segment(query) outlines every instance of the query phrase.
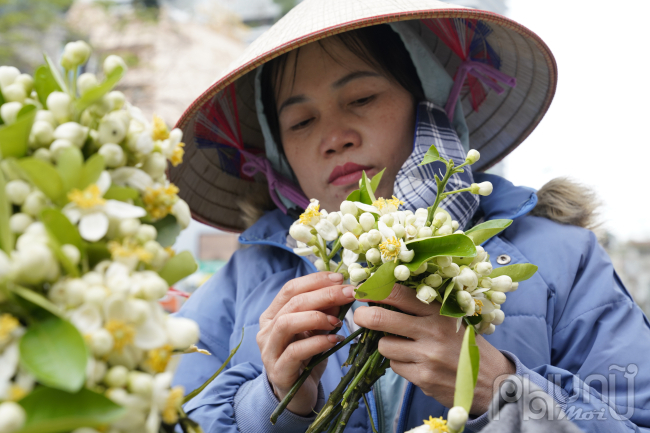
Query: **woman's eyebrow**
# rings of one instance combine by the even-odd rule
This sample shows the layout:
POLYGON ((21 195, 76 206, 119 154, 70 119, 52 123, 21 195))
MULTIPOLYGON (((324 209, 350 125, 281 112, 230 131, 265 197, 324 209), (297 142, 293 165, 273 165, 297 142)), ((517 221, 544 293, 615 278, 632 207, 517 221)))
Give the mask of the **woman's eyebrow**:
POLYGON ((382 77, 381 75, 375 72, 369 71, 355 71, 348 74, 334 82, 331 87, 335 89, 341 88, 350 82, 356 79, 368 77, 382 77))
POLYGON ((278 110, 278 115, 281 113, 283 109, 291 105, 306 102, 308 98, 307 98, 303 95, 296 95, 288 98, 281 104, 278 110))

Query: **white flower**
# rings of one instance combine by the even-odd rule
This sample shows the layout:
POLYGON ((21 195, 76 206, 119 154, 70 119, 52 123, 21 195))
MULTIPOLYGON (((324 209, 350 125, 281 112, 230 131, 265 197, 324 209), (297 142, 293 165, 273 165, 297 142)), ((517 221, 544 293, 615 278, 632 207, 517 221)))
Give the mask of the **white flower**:
POLYGON ((367 232, 373 229, 375 223, 375 219, 373 215, 371 213, 365 212, 359 216, 359 222, 365 232, 367 232))
POLYGON ((164 155, 158 152, 152 152, 146 159, 142 167, 142 169, 154 179, 157 179, 164 175, 167 168, 167 160, 164 155))
POLYGON ((126 162, 126 157, 122 147, 114 143, 104 143, 100 148, 98 152, 104 159, 106 166, 110 168, 115 168, 125 164, 126 162))
POLYGON ((396 223, 391 226, 391 228, 395 233, 395 234, 398 239, 402 239, 406 236, 406 231, 403 225, 399 223, 396 223))
POLYGON ((0 404, 0 432, 5 433, 12 433, 22 428, 26 420, 26 412, 20 405, 12 401, 6 401, 0 404))
POLYGON ((46 101, 47 108, 51 112, 58 123, 63 123, 68 122, 72 114, 72 98, 67 94, 59 91, 55 91, 49 94, 46 101))
POLYGON ((114 339, 111 333, 109 333, 105 328, 101 328, 96 331, 89 336, 88 343, 90 348, 93 354, 98 357, 101 357, 108 354, 112 350, 114 346, 114 339))
MULTIPOLYGON (((380 217, 380 221, 387 225, 388 227, 392 227, 395 221, 395 219, 393 215, 391 214, 385 214, 380 217)), ((373 218, 373 225, 374 223, 374 216, 373 218)))
POLYGON ((452 278, 458 276, 460 273, 460 269, 458 265, 454 263, 451 263, 450 265, 446 267, 442 267, 439 272, 440 272, 441 276, 443 276, 447 278, 452 278))
POLYGON ((33 89, 34 81, 34 79, 28 74, 20 74, 16 79, 14 83, 19 84, 24 88, 26 95, 30 95, 33 89))
POLYGON ((399 259, 403 262, 408 263, 412 261, 414 257, 415 253, 416 252, 412 250, 408 250, 403 240, 400 240, 401 246, 401 251, 398 256, 399 259))
POLYGON ((502 292, 496 291, 489 291, 485 293, 486 297, 496 304, 503 304, 506 300, 506 294, 502 292))
POLYGON ((397 238, 395 232, 384 223, 381 221, 378 222, 378 227, 379 231, 384 238, 389 239, 393 238, 397 238))
MULTIPOLYGON (((449 411, 447 417, 447 424, 450 429, 455 430, 459 430, 464 427, 468 419, 468 413, 463 407, 459 406, 453 406, 449 411)), ((473 151, 471 149, 470 153, 473 151)))
POLYGON ((110 387, 115 388, 120 388, 124 387, 127 383, 128 375, 129 371, 126 367, 119 365, 110 368, 106 374, 104 378, 104 382, 110 387))
POLYGON ((343 215, 349 214, 353 216, 356 216, 358 210, 356 205, 352 202, 346 200, 341 203, 340 210, 341 211, 343 215))
POLYGON ((363 229, 354 215, 348 213, 343 216, 342 220, 342 224, 344 228, 355 235, 360 235, 363 231, 363 229))
POLYGON ((321 218, 315 225, 314 227, 320 236, 326 241, 335 241, 338 237, 338 231, 335 225, 330 222, 329 220, 321 218))
POLYGON ((380 251, 376 248, 373 248, 368 250, 365 254, 366 258, 367 261, 373 264, 378 264, 381 260, 381 255, 380 251))
POLYGON ((46 280, 51 281, 55 279, 59 276, 59 269, 58 264, 52 252, 45 243, 32 243, 29 245, 14 251, 12 254, 13 263, 16 271, 16 279, 21 282, 27 284, 37 284, 46 280))
POLYGON ((130 120, 126 111, 121 110, 112 112, 103 117, 98 128, 98 139, 101 144, 110 143, 121 143, 127 135, 128 127, 130 120))
POLYGON ((176 218, 178 223, 183 230, 189 226, 191 219, 191 211, 187 203, 183 199, 179 198, 172 207, 171 213, 176 218))
POLYGON ((428 304, 432 303, 436 299, 437 293, 433 288, 429 286, 424 284, 420 284, 417 289, 416 297, 422 302, 428 304))
POLYGON ((478 278, 477 274, 468 267, 464 267, 461 271, 459 275, 455 277, 455 281, 462 285, 466 287, 467 290, 474 290, 478 285, 478 278))
POLYGON ((77 82, 77 86, 81 95, 83 95, 92 89, 98 86, 99 84, 97 77, 92 73, 84 73, 78 76, 77 82))
POLYGON ((394 272, 394 276, 397 280, 401 281, 405 281, 409 278, 411 274, 409 269, 404 265, 399 265, 395 268, 394 272))
POLYGON ((168 317, 166 323, 170 343, 174 349, 183 350, 198 342, 199 338, 199 328, 195 321, 186 318, 178 317, 168 317))
POLYGON ((23 105, 19 102, 8 102, 0 106, 0 115, 5 124, 10 125, 16 122, 18 113, 21 109, 23 105))
POLYGON ((369 275, 368 270, 365 268, 352 268, 354 269, 349 269, 350 275, 350 280, 353 282, 359 282, 365 280, 369 275))
POLYGON ((4 97, 6 102, 17 102, 23 104, 27 95, 25 90, 23 86, 19 83, 14 83, 2 89, 2 93, 4 97))
POLYGON ((443 226, 437 230, 436 234, 439 235, 449 235, 453 233, 453 230, 451 226, 445 225, 443 226))
POLYGON ((13 180, 7 183, 5 187, 5 191, 6 195, 10 202, 16 205, 22 205, 25 200, 27 196, 31 191, 30 185, 26 182, 22 180, 16 179, 18 180, 13 180))
POLYGON ((308 245, 313 242, 314 235, 312 235, 309 227, 299 223, 295 223, 290 227, 289 232, 290 236, 294 238, 297 241, 302 242, 308 245))
POLYGON ((104 60, 103 67, 104 74, 109 75, 118 67, 122 67, 124 71, 128 70, 126 64, 120 56, 114 55, 110 55, 104 60))
POLYGON ((121 92, 115 90, 108 93, 105 97, 111 107, 111 111, 121 109, 124 105, 126 101, 125 95, 121 92))
POLYGON ((494 316, 494 318, 491 323, 497 326, 503 323, 504 319, 505 319, 505 315, 503 311, 499 309, 495 309, 493 312, 494 316))
POLYGON ((435 273, 436 274, 431 274, 425 278, 424 282, 428 285, 435 288, 436 287, 440 286, 442 283, 442 278, 439 274, 435 273))
POLYGON ((461 290, 456 293, 456 298, 459 305, 463 310, 467 312, 466 310, 468 309, 473 300, 473 299, 470 293, 464 290, 461 290))
POLYGON ((474 183, 470 185, 471 191, 472 193, 484 196, 487 196, 491 194, 493 190, 493 186, 490 182, 486 181, 479 184, 474 183))
POLYGON ((330 221, 333 225, 338 226, 341 222, 341 214, 338 212, 332 212, 327 215, 327 220, 330 221))
POLYGON ((382 234, 378 230, 374 229, 370 231, 369 230, 367 240, 368 244, 372 247, 374 247, 378 245, 382 242, 382 234))
POLYGON ((142 224, 138 229, 136 236, 136 239, 141 243, 145 243, 151 240, 155 240, 157 237, 157 231, 155 227, 151 225, 147 224, 142 224))
POLYGON ((67 70, 72 70, 86 62, 90 56, 91 50, 90 46, 85 42, 80 40, 75 42, 70 42, 65 45, 61 61, 61 65, 67 70))
POLYGON ((493 268, 491 263, 489 262, 481 262, 476 265, 475 269, 477 273, 481 276, 487 276, 491 274, 493 268))
POLYGON ((344 234, 343 234, 340 239, 341 244, 345 249, 355 251, 359 248, 359 242, 357 238, 353 233, 349 232, 344 234))
POLYGON ((37 148, 48 147, 54 140, 54 129, 50 123, 46 121, 42 120, 38 120, 33 124, 32 129, 30 135, 30 142, 33 147, 37 148))
POLYGON ((0 87, 4 89, 6 87, 14 83, 15 79, 20 75, 20 71, 16 68, 12 66, 0 66, 0 87))
POLYGON ((439 256, 435 258, 435 261, 439 267, 444 268, 450 266, 452 263, 452 258, 449 256, 439 256))
POLYGON ((417 235, 418 238, 424 238, 431 237, 433 234, 433 230, 430 228, 432 227, 423 227, 419 229, 417 235))
POLYGON ((359 258, 359 254, 358 254, 353 251, 344 248, 343 251, 342 256, 342 260, 344 264, 344 265, 349 266, 354 263, 356 263, 359 258))
POLYGON ((467 161, 469 165, 471 165, 477 162, 480 158, 480 153, 476 150, 471 148, 467 154, 466 161, 467 161))
POLYGON ((506 275, 502 275, 491 279, 491 289, 500 292, 507 292, 511 290, 513 282, 510 276, 506 275))
POLYGON ((70 244, 66 244, 62 245, 61 249, 63 253, 74 266, 78 265, 80 260, 80 256, 81 256, 79 249, 75 246, 70 244))
POLYGON ((110 184, 110 177, 107 172, 103 172, 97 184, 91 185, 83 191, 73 190, 69 195, 71 202, 63 208, 64 214, 70 219, 73 224, 79 224, 79 230, 81 235, 85 240, 93 242, 97 241, 105 236, 108 230, 109 224, 109 217, 122 219, 129 218, 139 218, 146 215, 146 209, 116 200, 106 200, 102 198, 103 194, 107 191, 110 184))

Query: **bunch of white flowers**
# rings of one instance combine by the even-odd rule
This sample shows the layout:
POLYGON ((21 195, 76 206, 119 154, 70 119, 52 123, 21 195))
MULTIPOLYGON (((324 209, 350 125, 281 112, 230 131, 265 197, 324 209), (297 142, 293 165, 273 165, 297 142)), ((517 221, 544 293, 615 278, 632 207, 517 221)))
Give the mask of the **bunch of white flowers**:
POLYGON ((167 316, 159 302, 172 284, 196 270, 196 264, 189 253, 176 254, 170 247, 179 231, 189 224, 191 217, 188 205, 178 197, 178 189, 166 177, 167 164, 180 165, 184 155, 181 130, 168 128, 159 117, 147 122, 140 110, 128 103, 122 93, 113 89, 127 69, 121 57, 109 55, 103 63, 104 80, 89 72, 77 76, 77 69, 88 60, 92 49, 83 41, 66 44, 61 61, 63 75, 50 59, 36 71, 34 78, 8 66, 0 66, 0 432, 9 433, 25 428, 41 432, 64 408, 76 406, 70 399, 83 396, 93 402, 67 415, 65 429, 89 432, 97 426, 112 432, 158 432, 162 423, 172 426, 184 418, 181 408, 186 391, 170 384, 179 353, 205 352, 195 346, 199 337, 198 324, 188 319, 167 316))

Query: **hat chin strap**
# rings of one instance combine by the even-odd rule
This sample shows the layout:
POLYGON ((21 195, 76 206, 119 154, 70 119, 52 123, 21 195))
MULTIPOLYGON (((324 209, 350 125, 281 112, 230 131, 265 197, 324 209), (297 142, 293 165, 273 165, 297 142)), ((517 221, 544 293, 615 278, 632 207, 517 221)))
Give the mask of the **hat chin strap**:
POLYGON ((271 163, 267 158, 254 155, 244 150, 238 150, 246 157, 247 162, 243 164, 242 170, 246 175, 251 177, 259 172, 266 176, 268 184, 269 193, 276 206, 286 214, 288 210, 281 199, 280 194, 301 208, 306 209, 310 203, 301 190, 289 180, 276 172, 273 168, 271 163))

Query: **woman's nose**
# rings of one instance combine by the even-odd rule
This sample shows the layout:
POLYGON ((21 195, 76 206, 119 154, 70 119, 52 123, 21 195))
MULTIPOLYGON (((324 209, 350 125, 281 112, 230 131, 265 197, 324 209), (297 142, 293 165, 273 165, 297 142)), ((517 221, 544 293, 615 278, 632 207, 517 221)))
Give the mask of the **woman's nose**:
POLYGON ((359 133, 352 128, 341 125, 333 125, 325 135, 323 136, 321 144, 321 153, 325 156, 334 155, 359 146, 361 145, 361 137, 359 133))

